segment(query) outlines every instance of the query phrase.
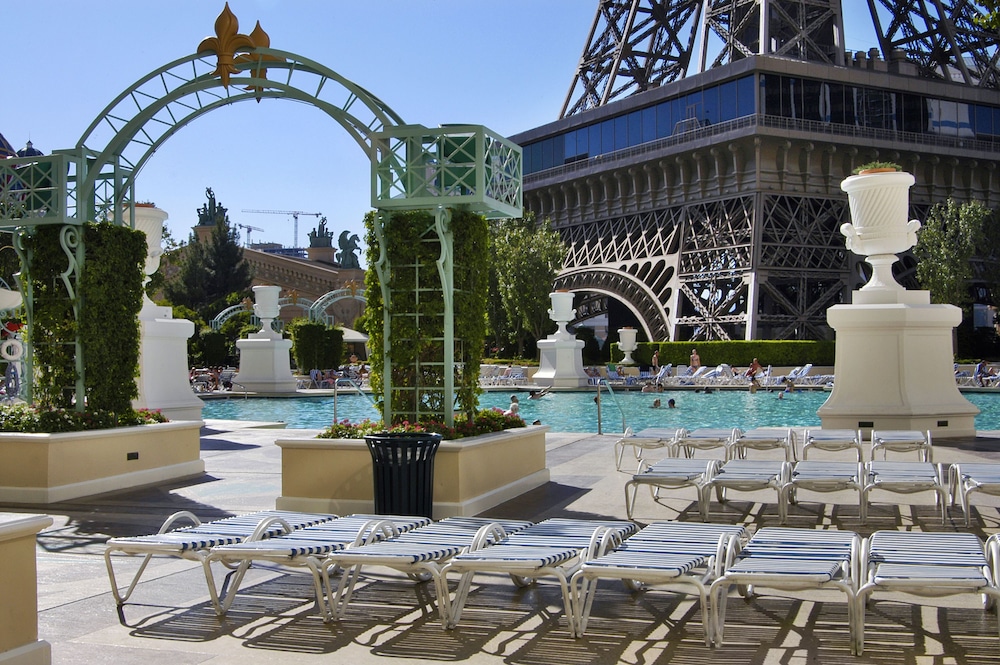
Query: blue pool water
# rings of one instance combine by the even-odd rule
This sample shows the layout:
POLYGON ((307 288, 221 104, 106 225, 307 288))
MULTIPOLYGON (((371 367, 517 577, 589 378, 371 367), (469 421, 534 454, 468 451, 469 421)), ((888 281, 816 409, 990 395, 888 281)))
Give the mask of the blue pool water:
MULTIPOLYGON (((670 391, 654 394, 629 391, 615 393, 612 398, 604 391, 601 400, 601 432, 606 433, 621 433, 625 424, 637 432, 646 427, 741 427, 789 426, 796 427, 817 426, 821 424, 816 412, 829 395, 822 391, 807 391, 789 394, 779 400, 776 392, 714 391, 708 394, 690 391, 670 391), (665 406, 669 398, 676 399, 677 409, 649 408, 657 397, 665 406)), ((334 420, 334 400, 332 396, 300 398, 237 398, 221 400, 206 400, 202 418, 215 419, 284 422, 288 428, 323 429, 334 420)), ((593 392, 562 392, 547 395, 537 400, 530 400, 526 392, 519 392, 520 414, 528 424, 537 419, 556 432, 598 432, 598 412, 593 392)), ((336 417, 354 422, 366 419, 379 420, 380 416, 366 396, 351 394, 337 396, 336 417)), ((966 397, 982 411, 976 419, 977 430, 1000 430, 1000 396, 978 393, 965 393, 966 397)), ((480 406, 506 408, 510 401, 511 392, 488 392, 480 396, 480 406)))

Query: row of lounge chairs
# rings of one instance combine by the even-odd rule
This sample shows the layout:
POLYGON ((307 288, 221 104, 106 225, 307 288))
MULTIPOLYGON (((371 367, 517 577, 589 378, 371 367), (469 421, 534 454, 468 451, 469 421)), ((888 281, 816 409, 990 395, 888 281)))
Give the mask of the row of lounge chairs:
POLYGON ((973 534, 878 531, 866 540, 849 531, 765 527, 752 534, 743 526, 674 522, 656 522, 643 528, 629 521, 554 518, 535 523, 452 517, 434 523, 422 518, 357 515, 342 517, 270 511, 169 531, 176 520, 168 521, 158 535, 109 540, 106 556, 113 592, 120 606, 131 595, 150 555, 159 554, 199 560, 204 566, 213 604, 221 616, 230 608, 247 565, 256 560, 310 568, 314 578, 317 604, 325 619, 343 618, 363 566, 384 566, 403 572, 415 580, 433 580, 442 627, 453 628, 458 624, 475 575, 499 572, 521 587, 539 578, 554 578, 559 582, 569 633, 583 637, 592 613, 600 580, 621 580, 630 591, 650 584, 699 596, 706 645, 722 644, 729 591, 735 584, 742 595, 750 596, 756 587, 788 590, 837 589, 847 597, 850 650, 860 654, 864 647, 865 605, 873 595, 882 591, 932 597, 969 593, 985 595, 991 603, 1000 597, 1000 535, 991 536, 985 543, 973 534), (147 557, 126 593, 120 594, 111 566, 114 552, 147 557), (236 567, 236 577, 224 599, 216 591, 210 568, 214 561, 236 567), (449 591, 448 574, 459 576, 454 596, 449 591), (329 579, 333 572, 341 576, 335 591, 329 579))
POLYGON ((654 501, 659 502, 663 492, 688 487, 696 489, 700 518, 708 520, 712 492, 723 502, 727 491, 775 490, 780 522, 786 522, 789 505, 797 503, 799 491, 827 492, 857 491, 860 522, 867 523, 871 494, 876 491, 909 494, 933 491, 943 524, 947 518, 947 507, 961 504, 966 527, 970 522, 970 496, 976 493, 1000 495, 1000 463, 958 463, 947 466, 933 463, 931 432, 876 430, 871 434, 869 461, 864 461, 864 441, 860 430, 805 430, 800 460, 793 429, 763 428, 751 430, 706 428, 689 431, 684 429, 647 429, 633 436, 629 432, 615 443, 616 469, 621 470, 625 448, 632 447, 640 466, 625 485, 626 515, 632 519, 639 487, 648 487, 654 501), (746 460, 747 450, 783 449, 785 460, 746 460), (851 452, 855 460, 807 460, 810 451, 851 452), (724 459, 693 458, 696 450, 724 449, 724 459), (889 453, 917 453, 917 461, 887 460, 889 453), (649 461, 641 457, 662 448, 669 456, 657 461, 649 461))

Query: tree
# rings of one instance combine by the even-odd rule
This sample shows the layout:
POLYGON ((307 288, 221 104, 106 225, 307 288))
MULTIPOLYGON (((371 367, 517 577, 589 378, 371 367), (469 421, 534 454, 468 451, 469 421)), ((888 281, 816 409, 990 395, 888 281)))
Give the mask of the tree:
POLYGON ((979 6, 983 13, 982 15, 976 18, 976 23, 982 27, 994 30, 1000 30, 1000 0, 978 0, 972 4, 979 6))
POLYGON ((171 304, 186 306, 199 312, 205 320, 210 320, 224 307, 227 300, 241 300, 248 295, 252 279, 251 268, 244 258, 236 229, 230 224, 226 208, 216 201, 212 188, 206 188, 208 202, 198 211, 200 227, 211 227, 211 235, 207 242, 199 242, 197 236, 192 233, 186 245, 168 254, 168 262, 180 266, 175 275, 165 278, 164 293, 171 304))
POLYGON ((543 338, 553 327, 547 312, 551 305, 549 297, 557 272, 561 268, 566 251, 558 233, 552 229, 548 221, 536 225, 534 215, 529 213, 524 218, 495 221, 492 236, 494 246, 495 268, 500 295, 506 315, 514 327, 514 335, 517 339, 519 355, 523 355, 526 337, 530 334, 535 340, 543 338))
POLYGON ((986 248, 987 223, 992 215, 991 211, 978 202, 959 203, 952 198, 931 207, 923 226, 918 233, 918 242, 912 251, 918 260, 917 278, 921 286, 930 291, 932 302, 952 304, 965 309, 972 303, 969 284, 973 277, 973 258, 980 248, 986 248))

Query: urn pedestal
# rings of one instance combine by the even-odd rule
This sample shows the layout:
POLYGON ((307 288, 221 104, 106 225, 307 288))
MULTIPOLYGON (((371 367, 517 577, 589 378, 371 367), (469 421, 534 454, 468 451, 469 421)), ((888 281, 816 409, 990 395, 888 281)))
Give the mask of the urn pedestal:
POLYGON ((254 313, 261 319, 262 329, 256 333, 251 333, 247 339, 238 340, 236 344, 240 355, 239 371, 233 380, 241 385, 248 391, 260 393, 287 393, 296 391, 296 382, 290 367, 290 350, 293 342, 285 339, 271 328, 272 321, 277 317, 279 309, 278 302, 280 286, 256 286, 252 288, 255 295, 254 313))
POLYGON ((557 291, 549 294, 552 306, 548 312, 549 316, 558 326, 557 331, 546 338, 537 342, 540 353, 539 370, 533 375, 533 382, 540 386, 564 388, 577 388, 588 385, 588 377, 582 364, 582 349, 586 344, 567 331, 566 325, 575 318, 575 310, 572 306, 574 294, 568 291, 557 291))

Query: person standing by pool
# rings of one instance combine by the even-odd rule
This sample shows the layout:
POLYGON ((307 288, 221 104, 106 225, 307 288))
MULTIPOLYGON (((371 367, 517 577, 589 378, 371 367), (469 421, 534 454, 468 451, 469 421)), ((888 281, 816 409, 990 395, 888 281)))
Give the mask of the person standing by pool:
POLYGON ((651 362, 654 373, 658 373, 659 369, 659 353, 658 349, 653 351, 651 362))
POLYGON ((689 372, 692 373, 701 367, 701 361, 696 349, 692 349, 689 362, 689 372))

